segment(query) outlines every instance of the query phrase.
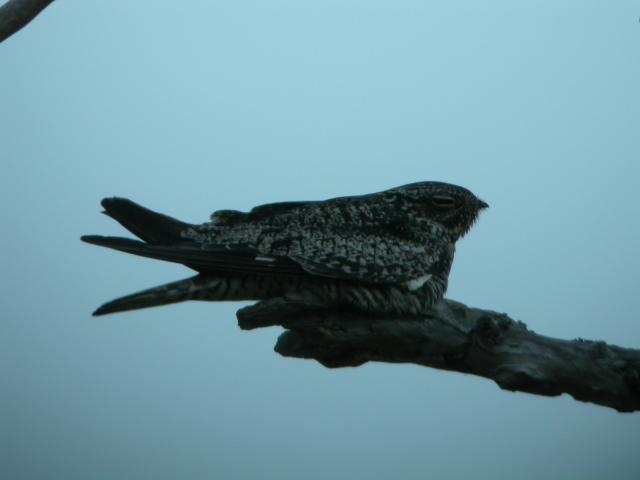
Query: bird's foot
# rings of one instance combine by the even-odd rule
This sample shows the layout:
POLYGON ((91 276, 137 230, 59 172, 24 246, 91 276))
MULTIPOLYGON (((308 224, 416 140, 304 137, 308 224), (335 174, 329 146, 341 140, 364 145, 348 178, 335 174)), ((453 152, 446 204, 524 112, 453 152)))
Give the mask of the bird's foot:
POLYGON ((293 295, 288 294, 284 296, 260 301, 256 304, 245 307, 237 311, 238 326, 243 329, 251 329, 271 326, 280 325, 293 318, 298 317, 311 312, 327 308, 325 304, 316 303, 303 296, 293 295))

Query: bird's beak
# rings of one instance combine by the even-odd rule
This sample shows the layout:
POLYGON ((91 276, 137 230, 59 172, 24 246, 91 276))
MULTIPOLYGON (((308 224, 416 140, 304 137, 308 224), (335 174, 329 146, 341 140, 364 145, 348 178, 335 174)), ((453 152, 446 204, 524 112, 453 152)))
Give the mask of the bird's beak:
POLYGON ((479 199, 478 200, 478 209, 480 210, 488 208, 490 206, 487 203, 479 199))

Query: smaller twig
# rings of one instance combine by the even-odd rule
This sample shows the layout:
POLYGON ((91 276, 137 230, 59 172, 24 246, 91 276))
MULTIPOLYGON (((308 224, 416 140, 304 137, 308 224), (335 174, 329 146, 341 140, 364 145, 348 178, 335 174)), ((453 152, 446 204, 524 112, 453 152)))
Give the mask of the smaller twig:
POLYGON ((0 6, 0 43, 21 29, 29 23, 54 0, 8 0, 4 5, 0 6))

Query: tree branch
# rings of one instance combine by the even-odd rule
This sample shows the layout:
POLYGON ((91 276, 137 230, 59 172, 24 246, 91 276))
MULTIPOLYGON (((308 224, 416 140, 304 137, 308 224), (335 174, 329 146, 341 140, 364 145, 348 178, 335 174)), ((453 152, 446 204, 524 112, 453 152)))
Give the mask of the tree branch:
POLYGON ((357 366, 369 361, 415 364, 476 375, 492 379, 503 389, 555 397, 565 392, 578 400, 611 407, 621 412, 640 411, 640 350, 622 348, 604 343, 580 339, 568 341, 539 335, 528 329, 525 324, 500 313, 468 307, 455 301, 445 300, 433 308, 433 313, 421 319, 409 318, 368 318, 357 312, 328 310, 294 311, 283 301, 279 304, 270 303, 265 309, 262 302, 238 311, 239 326, 244 329, 281 325, 287 329, 278 339, 275 350, 283 356, 313 359, 330 368, 357 366))
POLYGON ((0 43, 21 29, 34 19, 37 15, 49 5, 54 0, 8 0, 4 5, 0 6, 0 43))

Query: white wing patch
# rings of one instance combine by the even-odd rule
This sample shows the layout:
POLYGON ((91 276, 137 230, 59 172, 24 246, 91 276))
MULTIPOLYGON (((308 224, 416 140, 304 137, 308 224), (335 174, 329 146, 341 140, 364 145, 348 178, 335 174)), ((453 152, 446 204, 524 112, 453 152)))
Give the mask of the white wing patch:
POLYGON ((414 291, 420 288, 433 277, 432 276, 431 274, 425 274, 425 275, 418 277, 418 278, 407 281, 406 284, 407 288, 411 291, 414 291))
POLYGON ((271 257, 261 256, 256 256, 255 259, 256 262, 268 263, 272 263, 276 260, 275 259, 271 257))

